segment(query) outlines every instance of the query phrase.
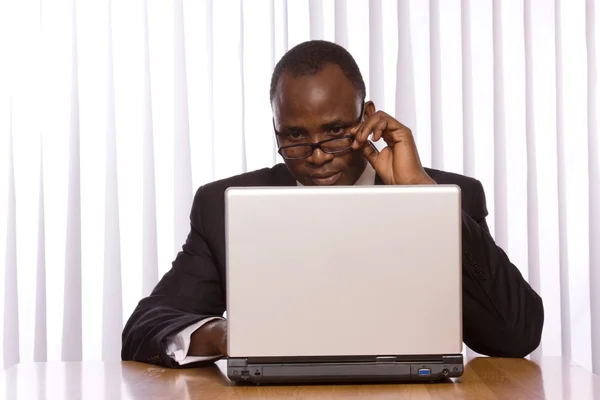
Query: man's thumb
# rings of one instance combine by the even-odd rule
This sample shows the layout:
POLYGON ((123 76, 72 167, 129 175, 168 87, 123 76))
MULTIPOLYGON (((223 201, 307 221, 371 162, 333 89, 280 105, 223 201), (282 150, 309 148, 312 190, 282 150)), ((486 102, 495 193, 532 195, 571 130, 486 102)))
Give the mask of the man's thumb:
POLYGON ((378 150, 373 143, 369 140, 368 140, 366 144, 362 149, 363 155, 374 168, 376 160, 379 155, 379 151, 378 150))

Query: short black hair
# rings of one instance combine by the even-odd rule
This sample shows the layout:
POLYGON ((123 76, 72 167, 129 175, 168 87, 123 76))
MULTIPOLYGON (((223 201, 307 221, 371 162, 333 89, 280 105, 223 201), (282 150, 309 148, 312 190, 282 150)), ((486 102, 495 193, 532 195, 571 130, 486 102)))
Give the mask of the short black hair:
POLYGON ((314 75, 322 71, 327 64, 334 64, 339 66, 345 75, 356 88, 363 101, 366 97, 366 87, 360 70, 356 62, 350 53, 343 47, 334 43, 322 40, 314 40, 301 43, 291 49, 279 60, 274 69, 271 80, 270 89, 270 101, 272 102, 282 73, 286 72, 292 75, 293 77, 314 75))

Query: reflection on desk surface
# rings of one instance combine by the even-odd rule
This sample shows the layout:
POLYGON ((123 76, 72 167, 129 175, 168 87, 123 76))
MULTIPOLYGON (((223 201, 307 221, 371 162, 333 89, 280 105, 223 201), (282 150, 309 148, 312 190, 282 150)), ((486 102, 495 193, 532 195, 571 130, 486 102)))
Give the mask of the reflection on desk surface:
POLYGON ((225 373, 226 365, 224 360, 206 367, 190 369, 170 369, 134 362, 31 363, 21 364, 4 371, 0 383, 0 399, 14 400, 29 399, 103 399, 120 400, 137 399, 296 399, 396 399, 400 398, 425 399, 568 399, 578 400, 600 399, 600 378, 583 368, 560 357, 544 357, 539 360, 490 358, 480 357, 468 361, 463 377, 448 382, 440 383, 314 385, 294 386, 247 386, 235 385, 228 380, 225 373))

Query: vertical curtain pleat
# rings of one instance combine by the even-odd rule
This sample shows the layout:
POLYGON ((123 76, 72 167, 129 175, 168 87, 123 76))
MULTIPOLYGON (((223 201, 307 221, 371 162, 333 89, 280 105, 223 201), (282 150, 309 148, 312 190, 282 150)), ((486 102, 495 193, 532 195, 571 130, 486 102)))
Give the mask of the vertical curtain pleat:
POLYGON ((440 14, 440 0, 430 0, 429 3, 430 8, 429 12, 430 20, 430 54, 431 116, 431 167, 438 169, 443 169, 443 149, 442 124, 443 120, 442 115, 441 61, 440 14))
MULTIPOLYGON (((240 28, 239 23, 216 23, 216 21, 239 21, 241 11, 239 2, 231 2, 213 1, 213 38, 215 42, 212 48, 213 54, 213 88, 212 97, 214 121, 215 179, 219 179, 240 173, 244 170, 242 151, 243 142, 242 137, 244 128, 242 113, 242 83, 239 69, 242 62, 240 48, 240 28)), ((184 212, 189 214, 189 209, 184 212)))
POLYGON ((142 121, 143 182, 142 251, 142 295, 146 296, 150 294, 158 279, 157 231, 156 211, 156 200, 154 146, 152 110, 152 95, 150 73, 149 37, 148 26, 147 0, 142 0, 143 49, 143 90, 142 121))
POLYGON ((382 26, 383 24, 381 0, 371 0, 369 3, 369 85, 370 100, 374 101, 375 105, 378 110, 386 110, 384 87, 384 76, 383 33, 382 26))
POLYGON ((324 39, 324 30, 323 7, 323 0, 309 0, 309 10, 310 32, 310 40, 320 40, 324 39))
POLYGON ((411 129, 417 141, 427 133, 419 131, 421 127, 417 125, 416 110, 414 62, 411 29, 411 13, 410 0, 398 0, 397 10, 398 34, 396 73, 395 104, 395 111, 394 116, 405 125, 411 129))
POLYGON ((17 225, 16 216, 16 204, 15 183, 13 138, 12 125, 12 99, 9 105, 9 138, 8 161, 8 188, 7 192, 8 198, 6 214, 7 227, 6 234, 6 251, 4 271, 3 349, 3 368, 8 368, 20 362, 19 315, 17 268, 17 250, 16 229, 17 225))
POLYGON ((560 274, 559 235, 557 144, 557 119, 551 116, 556 116, 556 86, 551 84, 556 81, 555 18, 555 6, 544 0, 527 0, 525 4, 527 95, 527 165, 528 226, 529 274, 531 283, 539 292, 543 299, 546 310, 554 310, 545 314, 542 350, 543 355, 561 355, 562 339, 560 296, 561 290, 560 274))
POLYGON ((461 16, 462 64, 462 116, 463 136, 462 147, 463 159, 462 161, 464 174, 468 176, 475 176, 475 152, 473 110, 473 83, 472 79, 473 71, 472 39, 471 18, 471 0, 461 0, 461 16))
POLYGON ((440 143, 438 151, 441 152, 439 162, 440 167, 449 172, 463 173, 463 121, 462 98, 462 75, 461 4, 461 0, 443 0, 438 3, 439 45, 439 69, 441 112, 440 126, 438 134, 440 143))
POLYGON ((40 74, 43 61, 39 56, 42 45, 40 38, 40 10, 39 3, 17 2, 12 7, 19 22, 11 21, 13 36, 21 38, 19 44, 13 44, 11 57, 19 67, 13 69, 10 80, 12 105, 12 129, 17 229, 16 233, 17 253, 17 283, 20 345, 19 352, 20 359, 32 359, 35 336, 35 292, 37 219, 39 167, 38 161, 40 131, 43 126, 41 119, 42 101, 37 92, 43 81, 40 74), (29 249, 19 244, 25 240, 29 241, 29 249), (21 229, 24 225, 31 228, 27 230, 21 229), (32 119, 32 115, 38 116, 32 119))
MULTIPOLYGON (((276 20, 278 17, 277 13, 276 13, 275 0, 270 0, 269 14, 270 20, 270 45, 271 43, 270 52, 270 67, 269 71, 273 71, 278 60, 277 55, 277 39, 276 20)), ((277 143, 274 134, 271 137, 272 161, 273 165, 278 163, 277 143)), ((269 75, 269 88, 270 86, 270 73, 269 75)))
POLYGON ((555 35, 556 57, 555 61, 556 65, 556 92, 557 148, 558 174, 557 172, 558 189, 559 233, 560 273, 560 284, 562 340, 561 354, 568 358, 572 358, 572 343, 571 326, 570 322, 571 318, 569 274, 568 267, 568 254, 566 218, 566 200, 565 153, 564 149, 565 143, 565 132, 562 97, 564 92, 563 87, 563 54, 561 37, 562 25, 560 18, 561 4, 559 0, 555 0, 555 20, 556 28, 555 35))
MULTIPOLYGON (((379 18, 381 21, 379 29, 375 33, 381 37, 380 50, 380 66, 375 68, 379 68, 381 75, 380 79, 381 83, 381 90, 382 102, 377 104, 378 108, 399 119, 402 123, 408 127, 416 134, 414 125, 409 125, 408 121, 399 118, 395 113, 396 109, 396 99, 399 97, 396 91, 397 84, 399 56, 398 51, 399 33, 400 27, 398 21, 398 1, 381 1, 379 4, 379 18)), ((410 92, 405 94, 410 98, 406 102, 410 101, 414 104, 414 99, 410 92)), ((373 16, 373 13, 369 12, 370 20, 373 16)), ((369 6, 376 6, 374 3, 369 6)), ((411 28, 409 22, 408 29, 411 28)), ((370 36, 369 40, 374 39, 370 36)))
POLYGON ((71 77, 69 163, 68 169, 69 174, 67 210, 67 230, 66 235, 63 307, 63 325, 61 359, 67 361, 77 361, 82 359, 82 306, 81 237, 81 196, 80 173, 80 146, 78 60, 77 37, 77 21, 76 0, 72 0, 71 30, 71 77))
POLYGON ((503 130, 497 133, 503 156, 497 159, 501 176, 500 187, 504 190, 496 194, 502 196, 506 214, 504 220, 505 228, 503 248, 511 254, 511 260, 519 268, 525 279, 528 279, 527 226, 527 154, 526 131, 526 95, 525 76, 524 9, 523 0, 508 2, 500 2, 502 37, 502 63, 496 66, 502 68, 503 78, 502 97, 504 102, 502 106, 503 112, 503 130))
MULTIPOLYGON (((2 341, 0 348, 0 361, 3 367, 6 364, 4 351, 6 346, 4 322, 6 318, 5 313, 7 296, 6 291, 7 254, 8 234, 9 229, 8 225, 9 209, 9 171, 11 163, 9 160, 12 144, 8 145, 12 141, 8 132, 11 132, 10 123, 10 89, 6 75, 10 73, 11 67, 9 63, 0 63, 0 234, 4 235, 0 241, 0 262, 3 262, 0 267, 0 288, 3 292, 0 296, 0 330, 0 337, 2 341)), ((0 3, 0 55, 3 57, 9 56, 10 52, 9 43, 5 38, 8 31, 8 23, 9 19, 8 2, 0 3)))
MULTIPOLYGON (((524 5, 525 62, 526 101, 526 129, 527 171, 527 237, 529 281, 532 286, 538 293, 540 292, 539 255, 539 217, 538 213, 539 205, 537 182, 538 177, 537 166, 536 141, 537 137, 535 129, 534 113, 533 72, 532 45, 531 0, 525 0, 524 5)), ((540 355, 542 349, 538 348, 533 356, 540 355)))
MULTIPOLYGON (((242 101, 240 103, 240 116, 242 128, 241 133, 241 144, 240 153, 242 172, 248 172, 248 167, 246 145, 246 135, 249 130, 246 125, 246 105, 251 103, 246 101, 246 83, 244 73, 245 58, 244 35, 244 10, 242 0, 239 0, 239 10, 238 19, 240 28, 239 37, 239 43, 238 50, 240 63, 238 73, 240 81, 240 88, 242 101)), ((262 42, 263 48, 267 47, 262 42)))
POLYGON ((214 179, 215 175, 215 163, 217 151, 215 144, 213 92, 214 79, 213 66, 213 0, 199 2, 192 0, 185 0, 183 4, 184 14, 184 25, 187 86, 191 164, 192 168, 192 190, 214 179))
MULTIPOLYGON (((461 57, 462 69, 462 115, 463 133, 462 148, 463 157, 462 161, 465 174, 469 176, 476 176, 475 171, 475 167, 474 118, 473 113, 474 105, 473 103, 474 91, 472 79, 473 72, 472 31, 471 1, 467 0, 461 0, 461 15, 462 27, 461 31, 462 51, 461 57)), ((479 355, 467 347, 466 355, 469 359, 479 355)))
MULTIPOLYGON (((269 76, 269 85, 266 87, 270 87, 270 78, 276 64, 289 48, 288 31, 288 19, 287 0, 272 0, 273 9, 272 34, 272 39, 274 43, 272 65, 268 72, 269 76)), ((273 132, 272 140, 273 158, 276 164, 284 161, 277 152, 277 144, 273 132)), ((272 126, 269 125, 268 131, 272 133, 272 126)), ((269 106, 269 113, 266 115, 271 115, 270 103, 269 106)), ((271 125, 271 118, 267 118, 269 123, 271 125)), ((264 88, 261 90, 269 90, 264 88)), ((250 4, 256 4, 255 2, 250 4)))
POLYGON ((505 134, 506 126, 504 115, 505 109, 503 54, 504 50, 503 37, 502 4, 501 0, 493 0, 493 38, 494 64, 494 85, 493 89, 494 97, 494 196, 495 213, 494 215, 495 237, 496 241, 501 248, 506 248, 508 244, 507 209, 506 144, 505 134))
POLYGON ((123 326, 122 301, 121 264, 119 205, 117 179, 117 153, 115 110, 113 51, 113 33, 111 0, 108 0, 108 19, 107 30, 108 34, 107 59, 107 115, 105 181, 104 269, 103 282, 102 337, 102 361, 120 361, 121 331, 123 326))
POLYGON ((271 24, 267 24, 261 17, 270 13, 272 9, 272 4, 268 2, 257 3, 253 1, 244 0, 240 5, 240 16, 243 21, 240 25, 240 56, 241 62, 239 71, 243 100, 241 104, 243 123, 243 134, 242 151, 245 164, 245 170, 253 170, 266 167, 270 159, 276 160, 276 146, 271 118, 264 118, 263 115, 270 115, 271 111, 269 99, 269 93, 271 74, 273 67, 275 48, 268 46, 264 43, 275 43, 271 24))
POLYGON ((206 20, 206 43, 207 47, 206 58, 206 62, 208 85, 207 107, 208 109, 208 125, 210 141, 208 148, 210 149, 211 165, 211 179, 214 179, 216 169, 214 155, 216 152, 214 137, 215 130, 214 107, 213 101, 214 93, 214 48, 213 44, 214 38, 213 17, 213 0, 207 0, 206 5, 206 20))
POLYGON ((591 345, 590 292, 589 279, 590 275, 589 250, 589 186, 588 151, 582 150, 588 148, 587 93, 587 64, 585 0, 559 0, 557 4, 557 60, 560 79, 557 85, 560 91, 558 115, 560 123, 558 129, 560 139, 559 152, 560 187, 562 204, 561 245, 563 276, 562 287, 568 288, 569 300, 564 306, 569 308, 567 322, 570 328, 570 354, 585 365, 591 365, 591 345))
POLYGON ((493 0, 477 0, 468 2, 468 21, 463 18, 463 23, 469 23, 470 37, 462 39, 468 40, 470 47, 470 58, 473 67, 468 78, 471 82, 471 93, 466 95, 472 96, 471 109, 466 109, 462 112, 471 114, 467 119, 472 121, 473 137, 468 139, 469 131, 465 129, 465 140, 471 140, 475 149, 473 156, 474 171, 469 172, 465 164, 465 173, 476 178, 482 182, 486 195, 487 208, 490 213, 487 222, 493 236, 495 232, 494 216, 495 212, 495 203, 494 166, 495 162, 494 147, 494 58, 493 33, 493 0))
POLYGON ((288 49, 290 49, 298 44, 311 39, 310 3, 305 1, 287 1, 287 19, 288 49))
POLYGON ((271 57, 270 60, 271 70, 274 68, 278 60, 276 57, 277 52, 276 27, 276 22, 277 16, 275 4, 275 0, 269 0, 269 14, 270 46, 270 53, 271 57))
POLYGON ((41 141, 40 150, 40 167, 39 190, 38 220, 37 253, 35 296, 35 312, 33 360, 37 362, 43 362, 47 361, 47 325, 46 286, 46 267, 45 214, 44 189, 43 146, 43 141, 41 141))
MULTIPOLYGON (((47 361, 47 330, 46 281, 46 252, 45 229, 45 212, 44 189, 44 157, 43 134, 39 136, 40 146, 39 191, 38 198, 38 224, 37 247, 36 274, 36 282, 34 292, 35 302, 34 319, 33 360, 41 362, 47 361)), ((41 50, 44 45, 44 26, 42 2, 40 0, 39 7, 39 36, 38 43, 40 47, 38 56, 41 64, 45 61, 43 52, 41 50)), ((40 87, 43 84, 44 74, 38 70, 40 87)))
POLYGON ((335 28, 334 41, 342 46, 346 48, 348 47, 348 30, 346 0, 335 0, 334 6, 335 8, 335 22, 334 20, 335 28))
POLYGON ((588 107, 587 111, 588 121, 588 135, 589 189, 589 247, 591 315, 592 359, 593 371, 596 375, 600 375, 600 246, 596 245, 600 242, 600 133, 599 129, 600 107, 599 97, 600 93, 600 85, 598 81, 598 56, 600 48, 600 28, 597 24, 600 20, 600 9, 594 0, 587 0, 586 5, 586 26, 588 97, 588 107))
POLYGON ((283 51, 279 58, 286 52, 290 49, 289 34, 288 17, 289 19, 288 6, 288 0, 282 0, 282 13, 283 17, 282 26, 282 33, 283 51))
MULTIPOLYGON (((362 1, 346 1, 346 10, 348 43, 346 48, 350 51, 352 55, 359 67, 366 86, 368 99, 372 97, 370 82, 370 52, 369 43, 372 30, 377 28, 369 26, 370 2, 362 1)), ((379 104, 374 105, 379 108, 379 104)), ((381 145, 378 143, 378 147, 381 145)))
POLYGON ((173 138, 174 144, 173 149, 174 175, 173 179, 174 185, 174 252, 178 252, 189 231, 189 209, 193 199, 189 127, 187 84, 186 57, 183 11, 182 0, 175 0, 173 11, 173 52, 173 79, 174 83, 173 104, 174 115, 173 138))
MULTIPOLYGON (((433 168, 432 153, 432 147, 434 128, 432 97, 433 90, 431 78, 432 69, 431 56, 431 2, 420 0, 409 0, 410 36, 413 61, 415 108, 415 126, 410 128, 415 132, 415 138, 422 164, 433 168)), ((403 27, 398 26, 399 35, 403 27)), ((403 7, 399 2, 398 11, 403 7)))

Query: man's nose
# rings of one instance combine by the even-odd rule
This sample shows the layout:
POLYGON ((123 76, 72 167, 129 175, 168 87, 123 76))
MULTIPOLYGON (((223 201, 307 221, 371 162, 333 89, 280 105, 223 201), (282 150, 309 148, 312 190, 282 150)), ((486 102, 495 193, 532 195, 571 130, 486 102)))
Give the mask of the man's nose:
POLYGON ((334 157, 334 155, 326 153, 319 148, 315 148, 311 156, 307 158, 307 161, 312 164, 317 165, 322 165, 326 163, 331 161, 334 157))

